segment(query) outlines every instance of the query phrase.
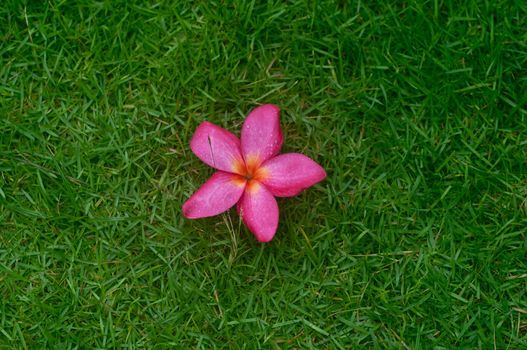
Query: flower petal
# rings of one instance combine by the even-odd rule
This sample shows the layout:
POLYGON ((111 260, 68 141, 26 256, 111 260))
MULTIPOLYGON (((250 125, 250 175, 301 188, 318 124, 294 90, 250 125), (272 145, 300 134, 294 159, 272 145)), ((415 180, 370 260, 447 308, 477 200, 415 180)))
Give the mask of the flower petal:
POLYGON ((198 126, 190 142, 190 146, 193 152, 204 162, 210 166, 222 171, 233 172, 238 172, 238 165, 242 160, 240 142, 236 136, 228 131, 212 123, 205 121, 198 126))
POLYGON ((248 164, 251 160, 256 160, 256 166, 277 154, 280 150, 283 143, 283 137, 280 125, 280 111, 278 107, 270 104, 266 104, 258 107, 251 111, 247 117, 242 127, 241 134, 241 148, 244 159, 248 164))
POLYGON ((259 242, 268 242, 273 238, 276 232, 278 224, 279 214, 278 206, 275 198, 263 185, 256 181, 252 180, 246 187, 246 189, 239 203, 238 209, 240 216, 249 229, 256 237, 259 242))
POLYGON ((260 181, 265 185, 274 196, 283 197, 290 197, 298 194, 303 190, 321 181, 326 177, 326 173, 321 166, 305 155, 297 153, 286 153, 273 158, 264 163, 258 171, 266 175, 260 177, 260 181))
POLYGON ((247 181, 242 177, 235 174, 217 171, 183 204, 182 208, 184 217, 191 219, 209 217, 219 214, 227 210, 236 204, 242 195, 247 181))

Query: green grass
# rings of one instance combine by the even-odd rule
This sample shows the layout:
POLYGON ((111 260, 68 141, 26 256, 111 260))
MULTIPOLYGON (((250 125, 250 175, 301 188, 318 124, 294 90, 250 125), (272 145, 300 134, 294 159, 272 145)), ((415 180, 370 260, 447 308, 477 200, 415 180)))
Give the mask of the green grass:
POLYGON ((336 349, 527 349, 527 34, 527 5, 522 1, 269 1, 3 1, 0 8, 0 349, 137 348, 336 349), (286 151, 306 153, 326 168, 329 178, 297 197, 279 200, 281 219, 278 233, 270 244, 259 244, 233 213, 196 221, 183 219, 180 206, 212 172, 189 151, 188 142, 196 126, 205 119, 237 132, 247 112, 262 102, 281 106, 286 151))

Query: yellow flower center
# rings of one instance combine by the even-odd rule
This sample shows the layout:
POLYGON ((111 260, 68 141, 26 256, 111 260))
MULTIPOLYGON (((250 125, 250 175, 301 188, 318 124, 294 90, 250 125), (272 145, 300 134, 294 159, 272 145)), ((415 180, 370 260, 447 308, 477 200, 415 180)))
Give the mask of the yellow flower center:
POLYGON ((242 176, 245 180, 249 182, 249 188, 252 182, 255 182, 251 180, 260 181, 258 182, 265 180, 268 176, 268 170, 264 167, 260 167, 260 159, 256 156, 248 156, 244 163, 241 159, 240 161, 236 161, 233 167, 233 172, 242 176))

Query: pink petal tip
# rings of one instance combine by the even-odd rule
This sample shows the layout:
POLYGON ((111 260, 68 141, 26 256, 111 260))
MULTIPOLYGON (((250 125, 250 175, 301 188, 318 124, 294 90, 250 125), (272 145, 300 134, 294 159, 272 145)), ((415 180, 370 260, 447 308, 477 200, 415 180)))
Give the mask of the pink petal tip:
POLYGON ((321 181, 326 177, 326 172, 320 165, 305 155, 297 153, 286 153, 272 158, 263 164, 261 168, 268 175, 261 181, 270 191, 274 195, 280 197, 290 197, 298 194, 305 189, 308 188, 321 181))
POLYGON ((187 218, 192 219, 214 216, 226 211, 236 204, 242 195, 245 187, 245 180, 238 175, 219 171, 211 176, 182 206, 183 215, 187 218))
POLYGON ((196 130, 190 142, 190 146, 193 152, 204 162, 210 166, 223 171, 231 172, 235 171, 236 164, 242 161, 240 142, 236 136, 228 131, 210 122, 203 122, 196 130))
POLYGON ((247 187, 239 203, 238 211, 242 219, 249 229, 255 236, 259 242, 269 242, 274 236, 278 227, 279 213, 278 205, 273 195, 261 184, 253 180, 247 187))
POLYGON ((252 110, 247 117, 242 127, 241 134, 241 143, 242 155, 246 161, 251 157, 257 157, 259 164, 279 153, 283 143, 283 137, 280 125, 280 109, 276 106, 271 104, 267 104, 258 107, 252 110))

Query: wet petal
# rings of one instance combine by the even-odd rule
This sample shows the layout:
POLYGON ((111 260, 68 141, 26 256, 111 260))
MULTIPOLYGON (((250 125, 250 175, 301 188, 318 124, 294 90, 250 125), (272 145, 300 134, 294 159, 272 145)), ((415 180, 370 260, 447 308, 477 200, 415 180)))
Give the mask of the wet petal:
POLYGON ((228 210, 238 202, 244 191, 246 180, 241 176, 220 171, 216 171, 183 205, 182 208, 184 217, 191 219, 208 217, 216 215, 228 210))
POLYGON ((321 166, 305 155, 297 153, 287 153, 275 157, 267 161, 260 167, 259 172, 266 175, 260 177, 260 181, 266 186, 273 195, 280 197, 290 197, 298 194, 303 190, 321 181, 326 177, 326 173, 321 166))
POLYGON ((235 135, 224 129, 214 124, 205 121, 198 126, 190 142, 190 146, 193 152, 205 163, 219 170, 230 172, 238 172, 240 162, 243 162, 241 154, 240 141, 235 135))
POLYGON ((283 137, 280 125, 280 111, 278 107, 270 104, 266 104, 258 107, 251 111, 247 117, 242 127, 241 134, 241 147, 243 156, 246 162, 250 163, 254 162, 256 167, 279 152, 283 143, 283 137))
POLYGON ((261 242, 268 242, 273 238, 276 232, 278 224, 279 214, 278 206, 275 198, 263 185, 258 182, 253 180, 248 184, 237 209, 244 222, 252 233, 256 236, 257 240, 261 242))

